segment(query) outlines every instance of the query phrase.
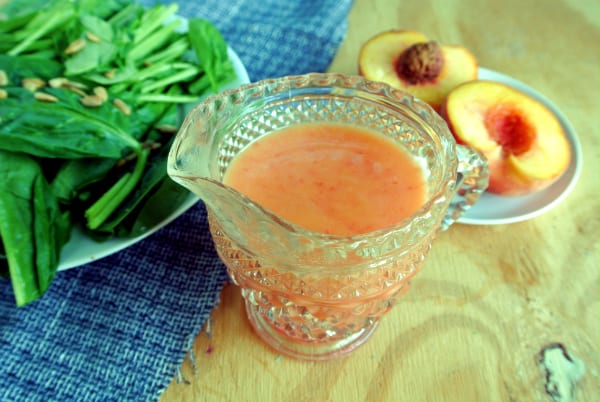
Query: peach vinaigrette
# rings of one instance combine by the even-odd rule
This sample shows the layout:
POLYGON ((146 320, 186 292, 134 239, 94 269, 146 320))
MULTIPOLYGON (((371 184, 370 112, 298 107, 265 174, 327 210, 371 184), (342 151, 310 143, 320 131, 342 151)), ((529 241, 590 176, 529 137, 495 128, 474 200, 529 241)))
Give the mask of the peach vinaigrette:
POLYGON ((323 123, 313 123, 291 126, 263 136, 251 144, 233 159, 225 174, 223 182, 283 218, 302 227, 317 232, 338 235, 352 235, 364 233, 394 225, 418 210, 426 202, 427 192, 426 178, 420 166, 401 145, 373 131, 348 125, 323 123))

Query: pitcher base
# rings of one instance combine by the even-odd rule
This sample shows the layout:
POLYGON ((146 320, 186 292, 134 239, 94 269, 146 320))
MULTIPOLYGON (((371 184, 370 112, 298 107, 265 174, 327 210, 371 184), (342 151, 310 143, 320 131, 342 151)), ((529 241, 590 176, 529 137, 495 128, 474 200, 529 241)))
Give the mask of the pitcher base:
POLYGON ((378 325, 378 321, 373 322, 370 326, 363 328, 356 332, 345 338, 332 341, 306 342, 298 341, 290 338, 275 329, 251 303, 245 300, 245 304, 247 315, 251 324, 258 336, 275 350, 283 355, 303 360, 319 361, 335 359, 342 357, 352 352, 364 343, 372 334, 378 325))

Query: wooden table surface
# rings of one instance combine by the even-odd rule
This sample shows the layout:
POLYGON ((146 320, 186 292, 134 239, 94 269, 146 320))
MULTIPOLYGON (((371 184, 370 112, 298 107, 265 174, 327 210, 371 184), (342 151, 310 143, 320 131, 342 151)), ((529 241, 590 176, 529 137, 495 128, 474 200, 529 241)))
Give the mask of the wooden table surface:
POLYGON ((458 224, 439 235, 421 272, 414 279, 410 290, 384 319, 372 338, 348 358, 327 362, 302 362, 277 355, 257 338, 246 319, 238 287, 227 285, 212 318, 211 338, 201 333, 194 344, 196 375, 188 359, 181 368, 186 381, 173 381, 160 401, 566 401, 597 401, 600 396, 600 178, 600 2, 596 0, 512 0, 496 1, 474 0, 357 0, 350 12, 348 34, 329 70, 356 75, 358 48, 371 36, 388 29, 415 29, 442 43, 466 45, 478 58, 480 65, 515 77, 546 95, 568 118, 578 134, 583 150, 583 169, 578 183, 567 199, 547 213, 527 221, 505 225, 481 226, 458 224), (550 396, 545 389, 551 380, 558 380, 562 399, 550 396), (546 365, 540 363, 541 352, 550 346, 546 365), (567 370, 549 369, 551 359, 567 370), (569 359, 551 345, 562 345, 569 359), (572 398, 567 390, 573 382, 572 398))

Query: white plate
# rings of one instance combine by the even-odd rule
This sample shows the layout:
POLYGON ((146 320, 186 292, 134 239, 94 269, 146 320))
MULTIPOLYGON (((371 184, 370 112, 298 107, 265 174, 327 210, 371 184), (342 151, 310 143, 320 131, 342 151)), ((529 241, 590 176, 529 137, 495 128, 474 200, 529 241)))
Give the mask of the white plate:
MULTIPOLYGON (((70 240, 63 248, 60 261, 58 268, 59 271, 79 266, 102 258, 117 252, 138 242, 171 222, 195 204, 199 199, 191 193, 186 202, 182 205, 163 221, 140 236, 133 238, 112 238, 103 242, 98 242, 83 233, 80 228, 74 228, 70 240)), ((222 90, 236 87, 250 81, 246 70, 243 64, 233 49, 229 48, 228 53, 238 78, 220 88, 222 90)))
POLYGON ((479 68, 479 79, 491 80, 504 83, 522 91, 543 103, 554 113, 564 128, 567 135, 571 148, 572 157, 570 165, 561 178, 546 189, 525 196, 511 197, 501 196, 486 192, 482 195, 478 201, 458 222, 468 224, 485 225, 513 223, 533 218, 546 212, 564 200, 574 187, 580 175, 582 164, 582 153, 580 144, 574 129, 567 119, 556 106, 541 94, 532 88, 513 78, 491 70, 479 68))

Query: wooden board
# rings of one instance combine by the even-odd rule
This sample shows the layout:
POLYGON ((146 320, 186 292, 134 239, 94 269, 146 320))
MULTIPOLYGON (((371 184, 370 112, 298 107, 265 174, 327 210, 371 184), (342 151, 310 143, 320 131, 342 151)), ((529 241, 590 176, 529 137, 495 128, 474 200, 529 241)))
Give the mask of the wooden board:
MULTIPOLYGON (((558 106, 575 127, 583 147, 584 164, 579 183, 565 201, 547 213, 529 221, 507 225, 487 226, 455 225, 438 237, 422 272, 415 277, 412 288, 382 322, 370 341, 346 359, 321 363, 295 361, 275 354, 257 338, 246 319, 239 290, 233 285, 225 287, 219 307, 213 312, 211 338, 200 333, 194 346, 196 373, 188 359, 181 368, 186 381, 174 381, 161 397, 162 402, 226 400, 255 401, 553 401, 546 389, 548 372, 539 362, 543 348, 557 344, 563 345, 572 362, 567 361, 559 348, 547 357, 580 369, 581 378, 573 383, 573 396, 561 388, 563 400, 594 401, 600 394, 600 204, 600 182, 598 178, 600 152, 600 3, 594 0, 506 1, 452 0, 426 1, 357 0, 350 13, 348 34, 329 71, 356 74, 359 46, 372 35, 388 29, 415 29, 442 43, 465 45, 476 55, 481 66, 508 74, 538 90, 558 106)), ((558 374, 558 380, 568 388, 568 377, 558 374)))

